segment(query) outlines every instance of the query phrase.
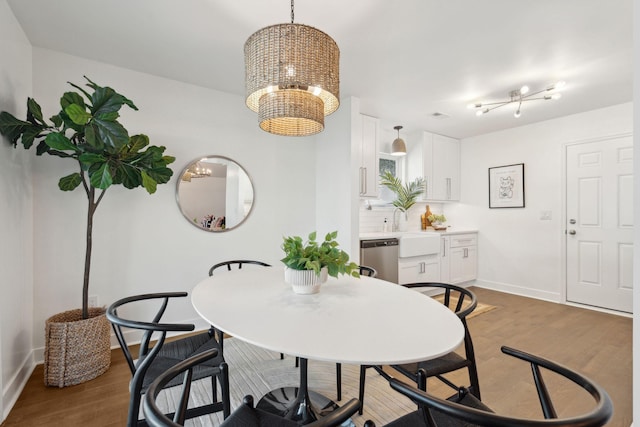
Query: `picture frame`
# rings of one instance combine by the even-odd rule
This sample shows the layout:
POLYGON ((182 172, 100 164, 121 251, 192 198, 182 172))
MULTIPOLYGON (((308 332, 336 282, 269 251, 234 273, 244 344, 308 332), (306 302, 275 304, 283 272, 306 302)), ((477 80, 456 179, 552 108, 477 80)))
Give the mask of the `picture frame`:
POLYGON ((525 208, 524 163, 503 166, 493 167, 488 168, 489 178, 489 208, 525 208))

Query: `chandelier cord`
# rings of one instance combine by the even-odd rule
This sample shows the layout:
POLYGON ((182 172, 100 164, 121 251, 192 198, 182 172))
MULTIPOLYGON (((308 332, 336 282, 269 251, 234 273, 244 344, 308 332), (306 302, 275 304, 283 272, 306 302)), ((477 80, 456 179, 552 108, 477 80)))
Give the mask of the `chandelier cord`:
POLYGON ((294 21, 294 0, 291 0, 291 22, 293 25, 294 21))

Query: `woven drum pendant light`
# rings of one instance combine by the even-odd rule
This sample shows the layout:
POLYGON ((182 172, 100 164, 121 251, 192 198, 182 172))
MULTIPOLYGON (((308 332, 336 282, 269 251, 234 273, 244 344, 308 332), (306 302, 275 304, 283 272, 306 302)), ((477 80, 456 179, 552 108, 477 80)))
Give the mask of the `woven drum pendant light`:
POLYGON ((260 128, 273 134, 291 136, 306 136, 321 132, 324 128, 324 117, 336 111, 339 106, 339 48, 333 39, 325 33, 315 28, 300 24, 294 24, 294 1, 291 0, 291 23, 268 26, 252 34, 244 44, 245 68, 246 104, 252 110, 258 113, 260 128))

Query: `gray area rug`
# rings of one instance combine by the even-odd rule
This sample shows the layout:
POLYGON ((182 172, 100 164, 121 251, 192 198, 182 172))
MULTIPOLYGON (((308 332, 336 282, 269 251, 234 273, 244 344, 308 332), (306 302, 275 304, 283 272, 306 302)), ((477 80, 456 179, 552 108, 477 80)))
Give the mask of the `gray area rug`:
MULTIPOLYGON (((299 381, 299 373, 293 356, 287 356, 281 361, 279 354, 246 343, 238 339, 231 338, 225 339, 224 348, 225 358, 229 366, 230 376, 230 397, 232 410, 240 405, 244 396, 248 394, 253 395, 256 403, 266 393, 277 388, 289 386, 297 386, 299 381)), ((372 369, 368 369, 366 382, 364 412, 362 416, 356 414, 352 419, 352 425, 362 426, 369 419, 381 426, 415 409, 415 405, 409 400, 393 391, 385 380, 372 369)), ((309 360, 308 367, 309 388, 331 399, 336 399, 335 363, 321 362, 309 360)), ((359 373, 359 365, 342 365, 342 402, 358 397, 359 373)), ((196 382, 192 388, 190 405, 211 403, 211 383, 210 378, 196 382)), ((160 408, 173 410, 180 391, 174 388, 163 392, 157 397, 160 408)), ((188 421, 186 426, 218 426, 222 420, 221 413, 188 421)))

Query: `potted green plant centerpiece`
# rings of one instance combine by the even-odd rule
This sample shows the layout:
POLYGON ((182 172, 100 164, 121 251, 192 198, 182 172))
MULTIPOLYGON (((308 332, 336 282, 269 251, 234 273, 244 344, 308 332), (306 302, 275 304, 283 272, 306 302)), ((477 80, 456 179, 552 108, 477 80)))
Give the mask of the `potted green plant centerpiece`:
POLYGON ((58 186, 62 191, 70 191, 80 187, 86 193, 88 204, 86 231, 86 244, 81 309, 72 310, 52 316, 46 322, 44 366, 45 384, 60 387, 76 384, 92 379, 105 372, 110 365, 110 327, 103 308, 89 308, 88 295, 92 246, 93 216, 109 187, 120 184, 129 189, 141 186, 150 194, 154 193, 158 184, 168 183, 173 173, 167 165, 173 162, 176 158, 163 155, 165 147, 149 146, 149 138, 142 134, 131 136, 118 120, 120 109, 124 106, 137 110, 133 102, 109 87, 101 87, 87 78, 88 89, 69 83, 76 91, 65 92, 60 99, 61 111, 46 121, 40 106, 33 98, 27 98, 27 120, 21 120, 6 112, 0 113, 0 131, 15 147, 19 140, 26 150, 36 144, 36 155, 46 154, 72 160, 75 171, 59 179, 58 186))
POLYGON ((415 203, 418 197, 424 190, 425 183, 424 178, 420 177, 409 183, 403 185, 402 180, 391 173, 390 171, 386 170, 380 176, 381 180, 380 183, 391 190, 396 194, 396 198, 392 203, 400 212, 400 218, 398 222, 398 231, 406 231, 407 223, 407 212, 415 203))
POLYGON ((349 262, 349 255, 338 247, 337 236, 337 231, 330 232, 325 237, 324 241, 320 243, 316 241, 317 235, 315 231, 310 233, 306 242, 299 236, 284 237, 282 248, 286 256, 281 260, 285 265, 285 281, 291 284, 294 292, 301 294, 310 294, 318 292, 321 284, 325 282, 329 276, 336 277, 341 274, 346 274, 355 277, 359 277, 359 266, 353 262, 349 262))

